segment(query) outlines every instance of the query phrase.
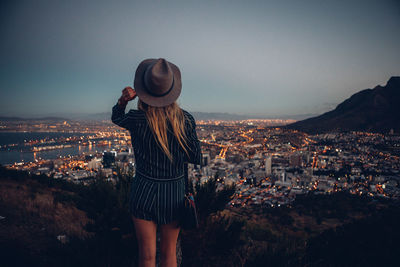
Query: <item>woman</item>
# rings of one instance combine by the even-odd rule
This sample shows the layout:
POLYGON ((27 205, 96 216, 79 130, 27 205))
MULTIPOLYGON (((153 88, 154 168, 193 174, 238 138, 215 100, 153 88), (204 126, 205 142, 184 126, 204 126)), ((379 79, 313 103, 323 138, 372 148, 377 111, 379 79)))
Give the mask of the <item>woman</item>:
POLYGON ((181 92, 182 87, 180 70, 177 66, 164 59, 147 59, 141 62, 137 68, 134 81, 135 90, 130 87, 123 88, 122 95, 112 110, 112 122, 130 131, 136 162, 136 174, 133 180, 129 201, 129 207, 135 227, 139 248, 139 266, 155 266, 156 248, 156 227, 160 226, 161 242, 161 266, 176 266, 176 244, 180 229, 178 221, 183 204, 185 191, 184 166, 185 162, 201 164, 201 152, 200 143, 197 137, 195 120, 189 112, 180 108, 176 102, 181 92), (128 102, 136 98, 138 96, 138 109, 125 113, 125 109, 128 102))

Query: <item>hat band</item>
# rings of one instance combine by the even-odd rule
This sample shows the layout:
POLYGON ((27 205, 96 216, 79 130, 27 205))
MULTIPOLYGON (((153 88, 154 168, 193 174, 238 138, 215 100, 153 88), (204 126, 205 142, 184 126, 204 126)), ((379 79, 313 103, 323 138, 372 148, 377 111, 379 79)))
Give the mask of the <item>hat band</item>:
POLYGON ((166 92, 161 94, 157 94, 153 92, 152 92, 148 89, 148 85, 145 78, 146 73, 148 69, 146 69, 146 70, 143 74, 142 80, 143 80, 144 87, 147 92, 148 93, 153 96, 156 97, 161 97, 167 95, 169 93, 170 93, 174 86, 174 75, 172 75, 173 79, 171 86, 166 92))

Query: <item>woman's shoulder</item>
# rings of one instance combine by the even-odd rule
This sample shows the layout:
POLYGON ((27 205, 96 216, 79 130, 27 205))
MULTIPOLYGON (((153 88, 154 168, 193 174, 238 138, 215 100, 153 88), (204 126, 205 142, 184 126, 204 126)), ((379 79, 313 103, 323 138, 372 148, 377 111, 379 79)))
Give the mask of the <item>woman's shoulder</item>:
POLYGON ((187 116, 191 118, 193 118, 193 115, 189 112, 186 110, 182 108, 181 109, 185 116, 187 116))
POLYGON ((196 122, 195 119, 191 113, 181 108, 181 110, 182 110, 187 122, 189 122, 192 127, 195 127, 196 126, 196 122))
POLYGON ((145 113, 144 111, 136 109, 130 109, 128 113, 127 114, 128 117, 135 120, 146 120, 145 113))
POLYGON ((184 109, 181 108, 182 112, 184 113, 185 117, 192 121, 196 121, 195 120, 192 114, 184 109))

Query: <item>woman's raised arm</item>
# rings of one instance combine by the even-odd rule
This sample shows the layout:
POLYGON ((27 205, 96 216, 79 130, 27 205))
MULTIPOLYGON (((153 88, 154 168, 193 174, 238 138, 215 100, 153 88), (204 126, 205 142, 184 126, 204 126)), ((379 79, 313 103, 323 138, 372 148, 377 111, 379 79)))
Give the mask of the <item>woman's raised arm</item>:
POLYGON ((202 160, 201 145, 196 132, 196 124, 195 120, 192 115, 189 115, 189 121, 191 125, 187 135, 189 147, 188 152, 190 157, 186 160, 190 163, 201 165, 202 164, 202 160))
POLYGON ((122 92, 122 96, 119 98, 118 102, 112 109, 112 114, 111 118, 112 122, 121 127, 128 129, 130 128, 130 122, 132 118, 129 113, 129 112, 125 114, 125 111, 127 103, 135 98, 137 95, 134 89, 130 87, 125 87, 122 92))

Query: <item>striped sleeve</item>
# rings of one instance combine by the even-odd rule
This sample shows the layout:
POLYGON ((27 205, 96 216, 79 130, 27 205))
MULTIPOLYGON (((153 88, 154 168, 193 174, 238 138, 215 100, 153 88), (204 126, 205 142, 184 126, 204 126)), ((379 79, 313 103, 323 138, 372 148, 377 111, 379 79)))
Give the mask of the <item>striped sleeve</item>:
POLYGON ((195 120, 191 114, 188 114, 189 121, 190 123, 188 133, 187 135, 189 147, 188 154, 189 152, 189 158, 185 159, 190 163, 202 165, 202 158, 201 147, 200 142, 197 136, 196 129, 196 124, 195 120))
POLYGON ((133 122, 134 117, 132 116, 131 111, 127 113, 125 113, 125 110, 126 106, 121 107, 118 103, 112 108, 112 114, 111 119, 113 123, 117 125, 126 129, 128 129, 132 128, 133 122))

